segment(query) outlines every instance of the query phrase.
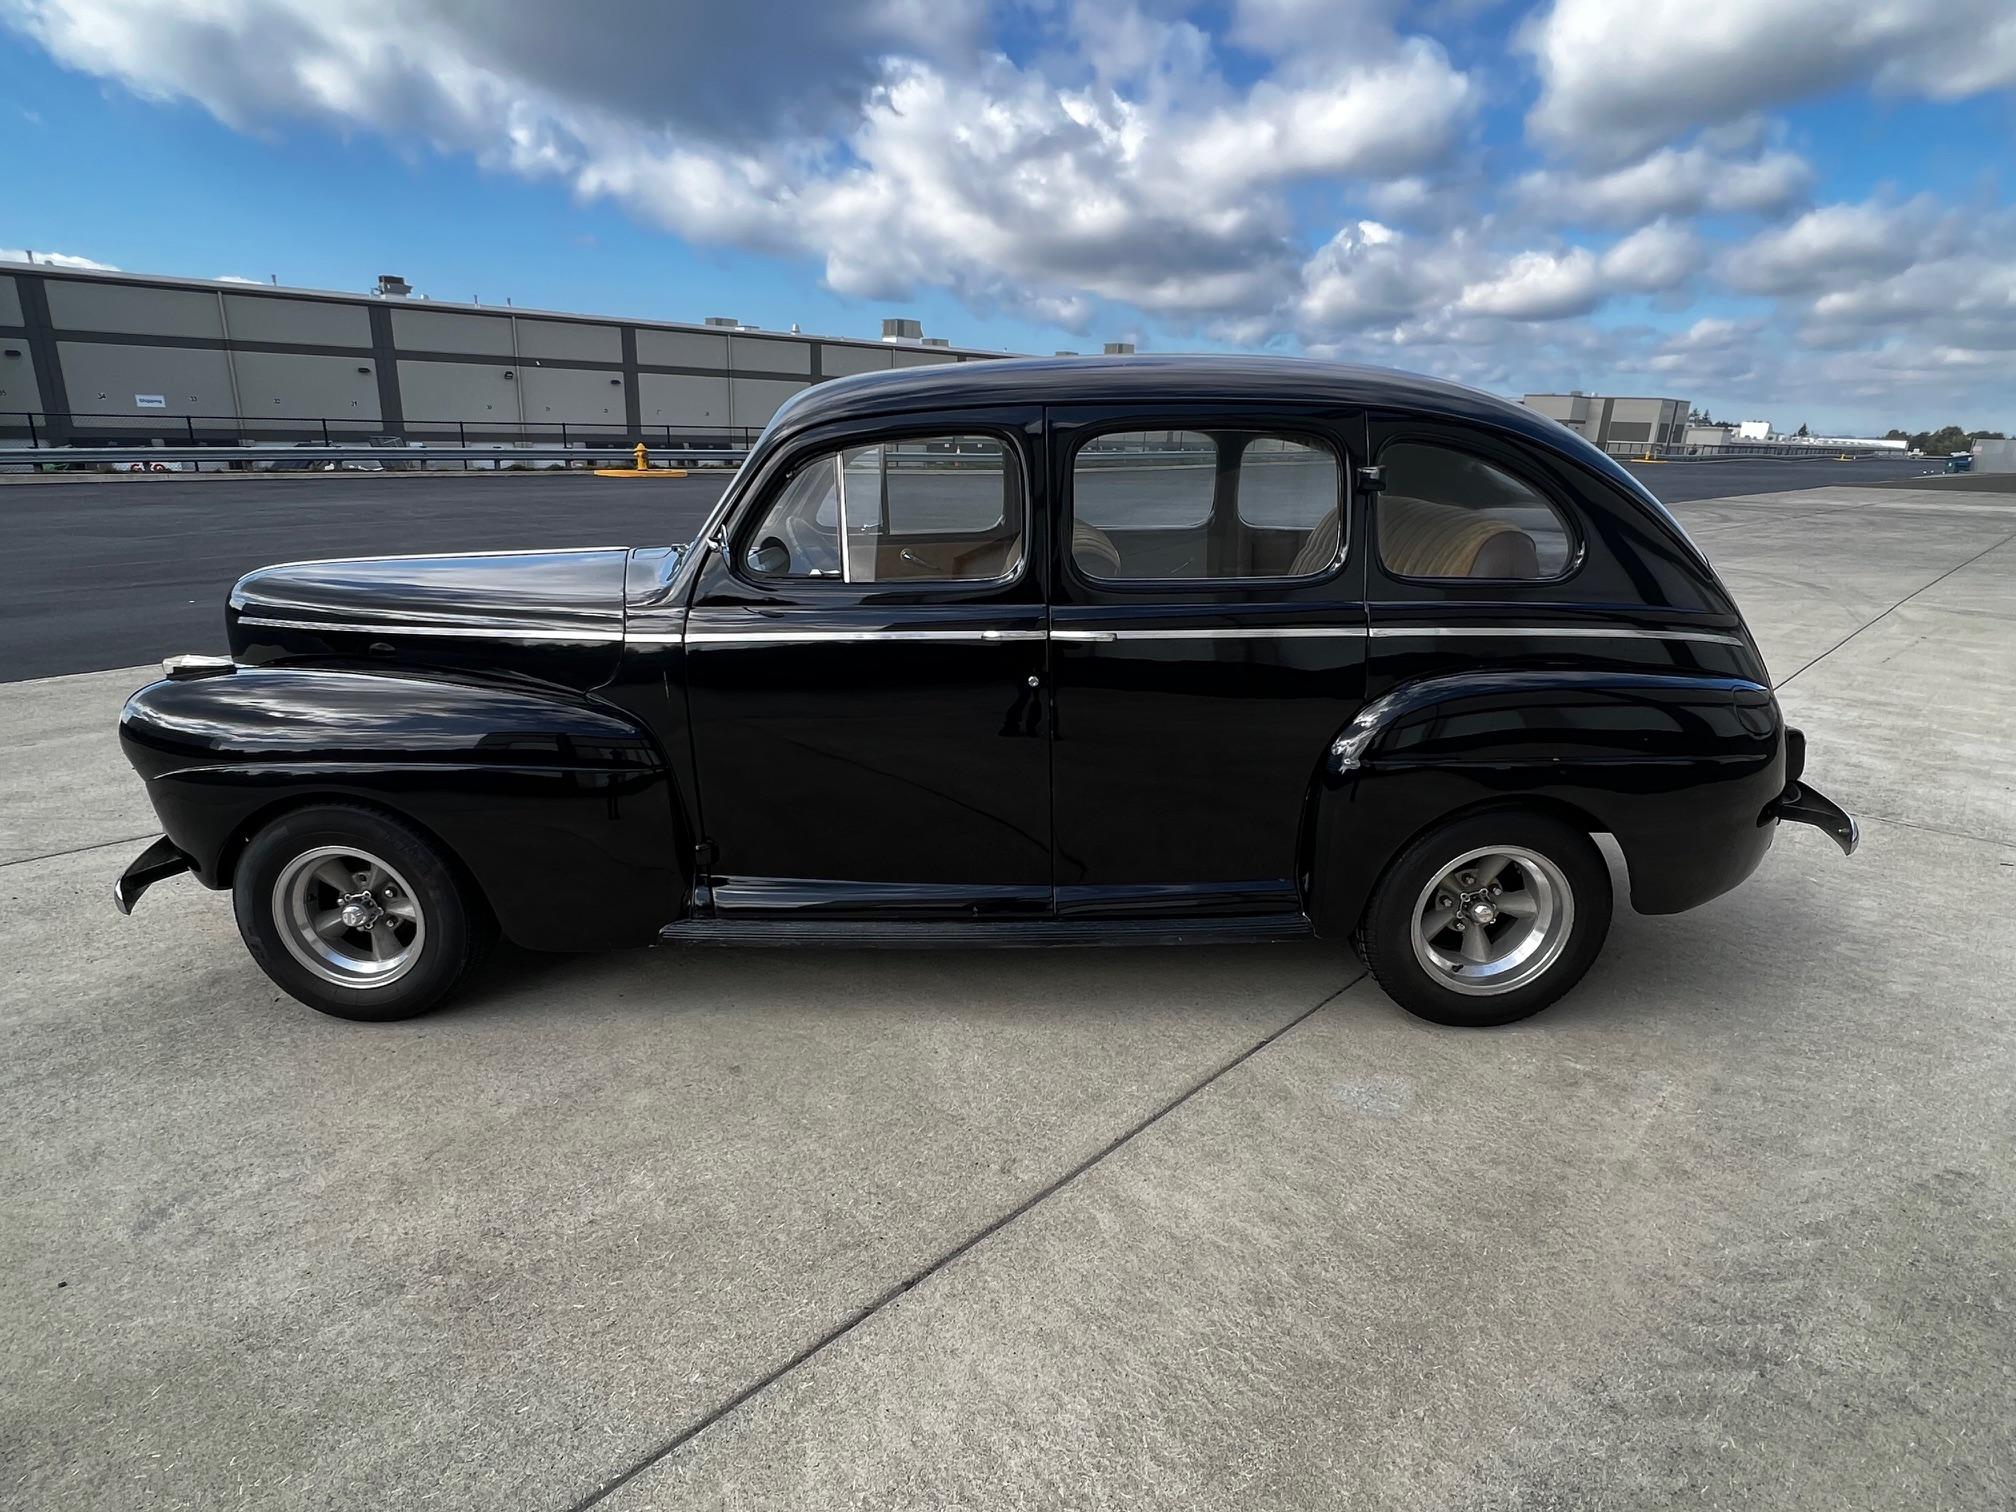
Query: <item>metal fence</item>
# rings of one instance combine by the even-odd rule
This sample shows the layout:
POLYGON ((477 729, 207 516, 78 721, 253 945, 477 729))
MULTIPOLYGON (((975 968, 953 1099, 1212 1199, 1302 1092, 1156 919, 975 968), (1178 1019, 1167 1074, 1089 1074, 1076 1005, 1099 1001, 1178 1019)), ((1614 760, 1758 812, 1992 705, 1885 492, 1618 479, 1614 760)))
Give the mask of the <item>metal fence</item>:
POLYGON ((1842 456, 1903 458, 1908 454, 1902 449, 1829 443, 1825 445, 1760 441, 1707 445, 1613 441, 1605 442, 1603 449, 1620 460, 1723 460, 1745 458, 1760 458, 1831 460, 1842 456))
POLYGON ((416 442, 464 447, 501 446, 603 446, 643 442, 655 450, 690 447, 746 449, 762 428, 692 425, 649 424, 632 427, 617 422, 424 420, 406 418, 396 429, 379 420, 323 416, 231 416, 167 412, 59 412, 39 411, 0 411, 0 439, 30 446, 225 446, 307 444, 367 444, 395 446, 416 442))
MULTIPOLYGON (((153 472, 222 471, 290 472, 334 470, 400 471, 451 470, 519 470, 582 468, 614 463, 628 468, 635 460, 635 445, 621 442, 603 445, 575 442, 566 447, 514 444, 463 447, 414 444, 403 447, 312 443, 266 446, 16 446, 0 441, 0 473, 49 473, 79 471, 153 472)), ((746 448, 681 446, 645 449, 650 467, 737 466, 747 457, 746 448)))

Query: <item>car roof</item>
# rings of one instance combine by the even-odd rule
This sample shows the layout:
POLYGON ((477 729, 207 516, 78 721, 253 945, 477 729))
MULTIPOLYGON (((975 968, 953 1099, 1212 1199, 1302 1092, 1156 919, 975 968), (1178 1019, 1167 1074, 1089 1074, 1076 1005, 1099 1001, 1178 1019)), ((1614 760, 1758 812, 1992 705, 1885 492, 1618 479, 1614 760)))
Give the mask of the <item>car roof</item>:
POLYGON ((765 431, 763 451, 811 425, 923 410, 1019 404, 1069 405, 1145 401, 1268 401, 1290 405, 1381 408, 1481 423, 1513 432, 1608 478, 1621 492, 1654 515, 1705 569, 1707 561, 1657 498, 1608 454, 1571 428, 1526 406, 1468 386, 1400 370, 1285 356, 1242 354, 1131 354, 961 360, 854 375, 815 383, 784 402, 765 431))
POLYGON ((1522 406, 1480 390, 1418 374, 1389 369, 1282 356, 1231 354, 1146 354, 1142 355, 991 359, 932 364, 850 376, 819 383, 792 397, 777 413, 778 422, 791 428, 832 420, 878 415, 909 408, 1026 403, 1065 404, 1152 399, 1173 401, 1266 400, 1288 403, 1370 405, 1490 418, 1527 428, 1539 416, 1522 406))

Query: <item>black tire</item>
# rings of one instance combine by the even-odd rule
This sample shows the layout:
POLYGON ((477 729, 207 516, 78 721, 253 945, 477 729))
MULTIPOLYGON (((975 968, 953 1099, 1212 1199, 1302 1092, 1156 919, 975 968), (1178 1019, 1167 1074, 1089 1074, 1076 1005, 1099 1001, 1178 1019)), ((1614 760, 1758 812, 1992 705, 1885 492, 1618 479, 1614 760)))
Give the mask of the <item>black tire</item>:
MULTIPOLYGON (((1386 994, 1409 1013, 1441 1025, 1488 1028, 1525 1018, 1551 1005, 1576 985, 1599 954, 1611 920, 1613 901, 1609 870, 1601 853, 1585 832, 1550 816, 1509 808, 1479 812, 1442 824, 1413 841, 1385 870, 1365 910, 1355 939, 1359 954, 1386 994), (1476 982, 1468 991, 1450 984, 1450 975, 1425 964, 1416 953, 1416 931, 1426 890, 1468 853, 1497 848, 1529 852, 1536 863, 1513 862, 1509 869, 1521 892, 1552 890, 1552 925, 1526 960, 1552 957, 1537 966, 1505 966, 1513 983, 1500 989, 1476 982), (1527 884, 1522 864, 1544 873, 1537 884, 1527 884), (1566 889, 1565 921, 1558 892, 1566 889), (1554 879, 1544 877, 1545 865, 1551 865, 1554 879)), ((1461 933, 1430 936, 1424 948, 1431 954, 1448 950, 1461 933)), ((1487 926, 1495 931, 1520 921, 1507 917, 1487 926)))
MULTIPOLYGON (((469 975, 495 934, 485 902, 434 842, 403 820, 368 806, 334 803, 287 812, 255 835, 240 858, 233 879, 234 910, 242 938, 256 963, 289 995, 324 1014, 353 1021, 384 1022, 414 1017, 438 1005, 469 975), (393 979, 356 987, 331 979, 381 967, 370 958, 375 941, 371 930, 343 930, 328 941, 331 953, 318 972, 303 960, 318 953, 303 933, 291 944, 287 919, 298 875, 318 864, 310 859, 323 851, 353 852, 383 863, 381 897, 387 914, 403 900, 416 916, 403 926, 393 917, 378 920, 389 936, 388 954, 403 943, 412 950, 383 968, 393 979)), ((330 900, 331 885, 310 875, 305 909, 330 900)), ((339 872, 350 869, 340 856, 329 857, 339 872)))

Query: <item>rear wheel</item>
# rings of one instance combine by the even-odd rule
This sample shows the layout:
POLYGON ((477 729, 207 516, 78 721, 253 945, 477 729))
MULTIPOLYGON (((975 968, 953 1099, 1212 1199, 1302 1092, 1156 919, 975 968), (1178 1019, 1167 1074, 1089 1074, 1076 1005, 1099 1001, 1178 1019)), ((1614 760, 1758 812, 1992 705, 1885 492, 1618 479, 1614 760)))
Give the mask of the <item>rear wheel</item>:
POLYGON ((1356 937, 1360 954, 1386 993, 1411 1013, 1434 1022, 1475 1028, 1507 1023, 1541 1011, 1575 986, 1599 953, 1610 922, 1613 901, 1608 869, 1599 850, 1582 831, 1545 815, 1498 809, 1451 821, 1416 840, 1387 868, 1367 908, 1356 937))
POLYGON ((292 996, 323 1013, 352 1020, 387 1021, 415 1016, 437 1005, 462 981, 489 940, 489 919, 484 907, 437 846, 410 825, 372 808, 331 804, 287 813, 256 835, 239 861, 233 885, 234 911, 249 952, 270 977, 292 996))

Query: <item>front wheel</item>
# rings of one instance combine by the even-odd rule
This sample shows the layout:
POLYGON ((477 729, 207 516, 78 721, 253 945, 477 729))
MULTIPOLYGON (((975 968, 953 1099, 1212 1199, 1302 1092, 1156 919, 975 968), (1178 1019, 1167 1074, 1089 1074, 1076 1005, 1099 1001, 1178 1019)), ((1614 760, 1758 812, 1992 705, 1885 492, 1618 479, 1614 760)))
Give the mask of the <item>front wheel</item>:
POLYGON ((1359 952, 1387 995, 1409 1012, 1439 1024, 1490 1027, 1526 1017, 1550 1005, 1575 985, 1598 955, 1611 919, 1612 893, 1608 869, 1599 850, 1582 831, 1548 816, 1498 809, 1452 821, 1415 840, 1389 867, 1370 900, 1356 936, 1359 952))
POLYGON ((236 868, 233 885, 234 911, 247 949, 269 977, 296 999, 324 1013, 351 1020, 390 1021, 422 1014, 445 998, 470 971, 489 936, 489 915, 447 859, 426 836, 393 816, 360 806, 331 804, 287 813, 255 835, 236 868))

